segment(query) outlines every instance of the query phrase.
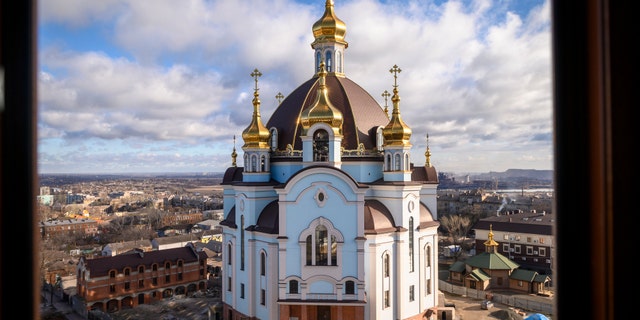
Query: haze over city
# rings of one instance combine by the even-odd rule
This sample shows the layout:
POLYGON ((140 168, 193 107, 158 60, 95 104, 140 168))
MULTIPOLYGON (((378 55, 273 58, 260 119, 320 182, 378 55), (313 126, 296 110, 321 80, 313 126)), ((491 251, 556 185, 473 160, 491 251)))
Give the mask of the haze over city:
MULTIPOLYGON (((42 173, 213 172, 221 172, 230 165, 233 147, 242 155, 242 131, 249 124, 253 109, 251 102, 254 84, 250 74, 256 67, 263 74, 259 79, 262 121, 266 123, 278 104, 277 93, 285 96, 314 75, 311 25, 316 21, 325 1, 256 1, 83 1, 59 0, 39 2, 38 75, 38 171, 42 173)), ((432 164, 441 172, 475 172, 502 171, 512 168, 551 170, 553 165, 550 14, 549 1, 412 1, 334 0, 337 16, 346 23, 345 74, 371 94, 383 106, 392 104, 381 96, 384 91, 391 92, 394 79, 389 70, 394 64, 401 68, 398 78, 401 117, 412 128, 412 163, 423 164, 428 132, 432 164)))

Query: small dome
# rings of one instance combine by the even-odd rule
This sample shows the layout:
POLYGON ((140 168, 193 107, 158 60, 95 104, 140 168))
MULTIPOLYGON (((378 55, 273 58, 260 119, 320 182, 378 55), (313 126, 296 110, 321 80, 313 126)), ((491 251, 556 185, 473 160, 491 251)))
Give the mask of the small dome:
POLYGON ((319 84, 315 101, 311 106, 303 111, 301 117, 301 123, 305 134, 308 129, 315 123, 326 123, 332 127, 336 133, 341 133, 342 131, 343 118, 342 113, 333 106, 328 96, 326 85, 326 78, 327 73, 324 67, 324 63, 321 63, 320 70, 318 74, 319 78, 319 84))
POLYGON ((394 106, 392 114, 391 119, 388 123, 383 130, 385 145, 392 145, 396 146, 401 145, 409 145, 412 132, 408 125, 407 126, 401 118, 399 109, 399 105, 400 97, 399 98, 397 87, 393 89, 394 93, 392 100, 394 106))
POLYGON ((255 91, 253 100, 254 110, 252 120, 248 127, 242 132, 242 137, 245 143, 243 148, 269 148, 269 141, 270 133, 268 129, 264 126, 261 120, 259 109, 260 103, 259 96, 257 90, 255 91))
POLYGON ((317 43, 330 42, 335 42, 344 44, 346 46, 348 42, 344 41, 346 30, 346 24, 335 15, 333 1, 331 0, 326 0, 325 11, 322 17, 314 23, 312 29, 315 40, 312 46, 317 43))

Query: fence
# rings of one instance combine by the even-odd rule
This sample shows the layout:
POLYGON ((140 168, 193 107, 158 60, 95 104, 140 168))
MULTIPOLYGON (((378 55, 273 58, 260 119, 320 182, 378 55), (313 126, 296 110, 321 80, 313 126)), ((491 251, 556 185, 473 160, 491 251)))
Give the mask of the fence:
POLYGON ((531 312, 552 315, 553 311, 553 303, 539 300, 526 294, 504 294, 493 292, 471 289, 466 287, 454 285, 443 280, 439 280, 439 289, 446 292, 474 299, 484 300, 488 294, 492 294, 492 301, 531 312))

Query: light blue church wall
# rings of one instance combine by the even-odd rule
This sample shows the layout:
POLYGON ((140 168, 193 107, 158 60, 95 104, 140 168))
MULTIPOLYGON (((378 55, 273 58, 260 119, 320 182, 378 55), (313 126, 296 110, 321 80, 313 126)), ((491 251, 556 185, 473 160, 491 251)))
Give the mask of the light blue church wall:
POLYGON ((355 163, 347 162, 343 162, 341 168, 343 170, 353 177, 357 181, 367 183, 375 181, 383 177, 383 162, 359 162, 355 163))
POLYGON ((279 162, 277 163, 271 163, 271 178, 281 183, 285 182, 293 175, 302 169, 302 162, 279 162))

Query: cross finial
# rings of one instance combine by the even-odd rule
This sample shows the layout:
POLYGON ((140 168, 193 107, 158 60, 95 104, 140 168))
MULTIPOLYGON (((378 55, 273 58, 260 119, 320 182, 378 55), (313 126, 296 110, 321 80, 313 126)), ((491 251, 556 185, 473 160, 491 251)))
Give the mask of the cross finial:
POLYGON ((284 97, 284 96, 281 92, 277 92, 279 93, 274 97, 278 100, 279 105, 281 102, 281 101, 284 97))
POLYGON ((234 134, 233 138, 233 142, 234 146, 233 149, 231 156, 232 156, 232 165, 233 167, 237 167, 236 158, 237 158, 237 154, 235 146, 236 141, 236 137, 234 134))
POLYGON ((257 68, 249 75, 254 78, 255 84, 255 91, 257 92, 259 90, 258 85, 258 78, 263 75, 262 74, 257 68))
POLYGON ((392 96, 391 95, 386 89, 382 94, 382 98, 383 97, 385 101, 385 105, 384 110, 388 117, 388 97, 392 96))
POLYGON ((402 70, 396 65, 394 65, 389 71, 394 74, 394 83, 393 87, 396 88, 397 86, 397 74, 401 72, 402 70))

